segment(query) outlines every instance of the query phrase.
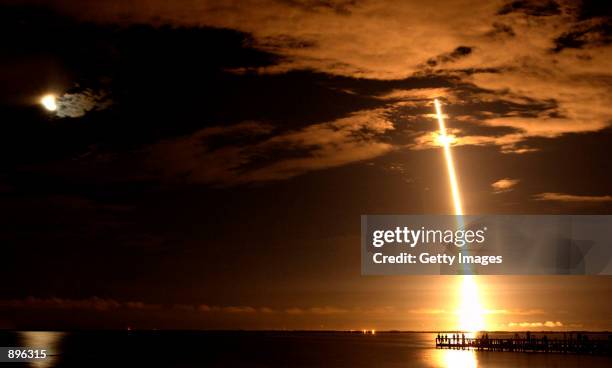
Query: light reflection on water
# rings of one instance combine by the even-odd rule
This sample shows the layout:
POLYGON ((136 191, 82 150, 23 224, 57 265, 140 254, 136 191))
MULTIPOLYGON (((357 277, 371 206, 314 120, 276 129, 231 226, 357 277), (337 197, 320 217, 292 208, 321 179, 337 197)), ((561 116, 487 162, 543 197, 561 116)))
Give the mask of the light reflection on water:
POLYGON ((439 362, 438 366, 448 368, 478 368, 478 360, 476 356, 476 352, 472 350, 461 350, 443 349, 439 349, 437 355, 439 358, 438 362, 439 362))
POLYGON ((547 368, 572 367, 607 368, 612 367, 612 357, 583 355, 507 352, 493 352, 469 350, 437 349, 435 345, 435 333, 389 333, 379 332, 375 334, 286 332, 220 332, 142 331, 138 332, 112 331, 108 332, 17 332, 18 346, 45 348, 58 355, 50 355, 49 359, 32 363, 28 366, 38 368, 67 367, 102 367, 129 366, 155 366, 191 368, 206 366, 250 367, 257 366, 276 368, 284 367, 307 368, 322 366, 362 368, 381 367, 440 368, 515 368, 528 367, 547 368))
POLYGON ((61 348, 60 344, 65 335, 65 332, 37 331, 21 331, 18 335, 20 346, 30 348, 43 349, 47 350, 47 358, 30 362, 30 367, 43 368, 47 368, 54 367, 58 358, 57 354, 59 354, 61 348))

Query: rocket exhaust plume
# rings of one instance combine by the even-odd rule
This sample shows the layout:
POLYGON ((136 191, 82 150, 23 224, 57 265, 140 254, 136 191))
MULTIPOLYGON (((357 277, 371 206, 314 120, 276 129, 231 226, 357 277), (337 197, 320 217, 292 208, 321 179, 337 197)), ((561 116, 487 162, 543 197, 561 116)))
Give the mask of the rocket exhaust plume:
POLYGON ((446 133, 444 118, 441 111, 441 106, 438 99, 434 99, 435 108, 440 132, 440 139, 443 144, 445 158, 448 172, 454 207, 455 215, 463 215, 463 211, 462 206, 459 189, 456 176, 452 154, 450 148, 450 140, 446 133))
MULTIPOLYGON (((464 275, 461 284, 460 304, 458 312, 459 316, 459 328, 464 331, 474 332, 485 329, 485 325, 483 317, 483 311, 479 299, 478 285, 472 275, 464 275)), ((438 99, 434 99, 434 103, 439 127, 440 140, 443 146, 445 158, 449 179, 455 215, 457 215, 459 228, 463 228, 463 223, 462 219, 463 211, 459 188, 450 145, 451 140, 447 134, 443 115, 441 109, 441 105, 438 99)))

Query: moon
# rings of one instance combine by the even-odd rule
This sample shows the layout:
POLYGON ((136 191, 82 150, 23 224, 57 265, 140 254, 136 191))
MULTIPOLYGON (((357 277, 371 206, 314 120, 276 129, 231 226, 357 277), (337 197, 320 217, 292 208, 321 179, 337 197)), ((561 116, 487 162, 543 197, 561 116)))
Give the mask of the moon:
POLYGON ((43 96, 40 101, 44 108, 48 110, 49 111, 56 111, 57 109, 56 97, 52 94, 48 94, 48 95, 43 96))

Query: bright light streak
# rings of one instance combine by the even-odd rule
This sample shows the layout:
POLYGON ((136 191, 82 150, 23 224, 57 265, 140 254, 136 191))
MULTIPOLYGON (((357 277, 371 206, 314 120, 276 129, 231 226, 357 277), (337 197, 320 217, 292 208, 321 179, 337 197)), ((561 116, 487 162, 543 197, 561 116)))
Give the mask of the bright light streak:
POLYGON ((485 330, 484 313, 479 298, 479 294, 478 287, 473 275, 464 275, 463 277, 460 294, 460 306, 458 310, 459 320, 459 327, 461 331, 475 332, 485 330))
POLYGON ((57 109, 56 97, 52 94, 48 94, 48 95, 43 96, 40 101, 41 103, 47 110, 52 111, 56 111, 57 109))
POLYGON ((446 163, 448 172, 452 195, 455 213, 457 215, 463 215, 463 210, 454 165, 452 154, 450 148, 450 144, 452 140, 447 134, 444 119, 441 110, 441 106, 438 100, 434 99, 437 118, 439 124, 440 136, 439 140, 443 145, 446 163))
MULTIPOLYGON (((483 316, 484 312, 481 306, 479 298, 478 286, 475 279, 472 275, 465 275, 462 280, 460 291, 460 305, 458 310, 459 320, 459 327, 462 331, 475 332, 480 331, 485 329, 485 324, 483 316)), ((455 171, 453 159, 450 147, 454 138, 447 135, 443 114, 442 114, 440 102, 434 98, 434 102, 439 128, 439 142, 443 145, 448 174, 450 183, 455 215, 459 216, 463 216, 463 211, 458 183, 455 171)))

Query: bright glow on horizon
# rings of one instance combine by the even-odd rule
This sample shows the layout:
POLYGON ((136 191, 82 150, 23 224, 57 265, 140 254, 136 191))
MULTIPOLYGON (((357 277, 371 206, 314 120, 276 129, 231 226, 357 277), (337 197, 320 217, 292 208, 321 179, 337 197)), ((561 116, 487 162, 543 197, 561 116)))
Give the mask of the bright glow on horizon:
POLYGON ((477 283, 473 275, 463 275, 460 296, 461 299, 460 306, 457 312, 459 319, 459 329, 463 331, 474 332, 485 330, 484 313, 480 301, 477 283))
MULTIPOLYGON (((458 310, 459 326, 460 330, 474 333, 485 329, 485 325, 483 316, 484 312, 480 302, 478 288, 475 278, 471 275, 465 275, 462 279, 460 291, 460 305, 458 310)), ((454 138, 447 135, 444 119, 441 109, 441 105, 438 99, 434 99, 434 103, 439 127, 439 136, 438 141, 443 145, 453 202, 455 215, 462 216, 463 210, 460 195, 459 187, 455 171, 453 159, 450 146, 454 138)))
POLYGON ((56 97, 52 94, 48 94, 48 95, 43 96, 40 101, 43 106, 49 111, 56 111, 57 109, 56 97))

